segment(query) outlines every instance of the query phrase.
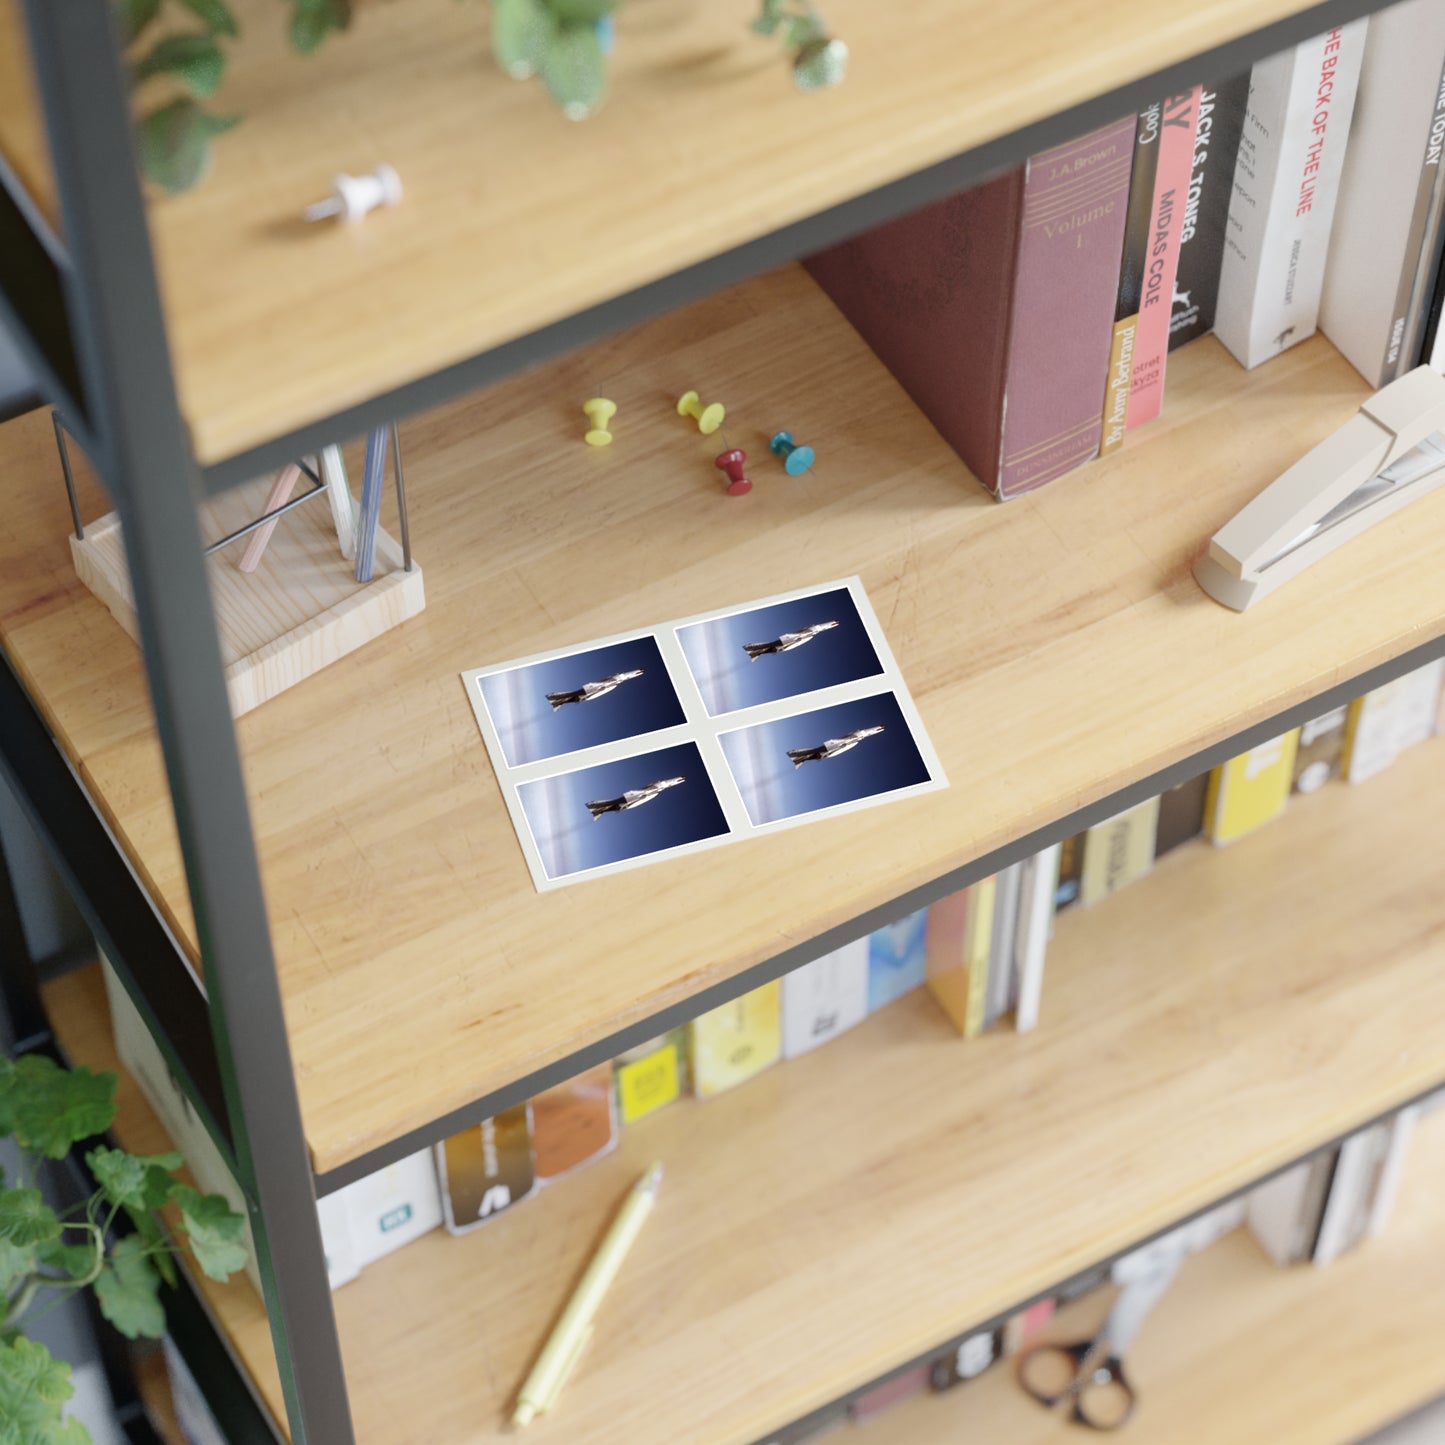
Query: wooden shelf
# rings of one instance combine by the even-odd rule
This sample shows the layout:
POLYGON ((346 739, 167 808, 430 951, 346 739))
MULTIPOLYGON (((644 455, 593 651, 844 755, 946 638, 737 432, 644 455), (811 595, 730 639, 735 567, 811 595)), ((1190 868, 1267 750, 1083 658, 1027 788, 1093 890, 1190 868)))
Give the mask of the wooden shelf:
MULTIPOLYGON (((993 504, 806 276, 789 267, 404 427, 415 552, 427 565, 427 612, 245 716, 238 725, 307 1137, 322 1173, 875 907, 1445 631, 1445 491, 1422 499, 1243 616, 1218 607, 1195 586, 1188 565, 1207 537, 1260 487, 1355 410, 1367 388, 1323 340, 1246 374, 1209 338, 1172 359, 1167 413, 1120 454, 1004 507, 993 504), (949 790, 540 895, 534 891, 458 673, 464 670, 856 573, 862 577, 948 775, 949 790), (759 459, 751 497, 726 498, 711 462, 717 446, 674 415, 677 388, 696 382, 726 400, 734 441, 759 459), (579 404, 603 378, 621 408, 611 449, 583 447, 579 404), (766 436, 782 424, 820 449, 813 473, 788 480, 767 459, 766 436)), ((196 937, 138 651, 72 574, 65 503, 47 417, 40 413, 0 428, 0 639, 159 906, 193 956, 196 937)), ((86 486, 85 516, 106 508, 86 486)))
POLYGON ((29 46, 20 9, 21 0, 0 0, 0 155, 49 225, 59 233, 59 207, 55 179, 29 60, 29 46))
MULTIPOLYGON (((1144 1328, 1129 1366, 1141 1399, 1127 1438, 1148 1445, 1349 1445, 1445 1392, 1445 1366, 1437 1344, 1445 1335, 1445 1294, 1428 1262, 1437 1259, 1445 1220, 1445 1115, 1438 1113, 1422 1125, 1413 1142, 1399 1204, 1388 1232, 1325 1269, 1277 1269, 1242 1230, 1187 1263, 1176 1283, 1144 1328)), ((1031 1403, 1014 1384, 1011 1368, 1005 1365, 967 1387, 942 1395, 925 1395, 835 1438, 843 1445, 953 1445, 963 1438, 997 1445, 1066 1445, 1078 1432, 1031 1403)), ((1090 1298, 1059 1314, 1058 1338, 1084 1338, 1101 1320, 1105 1302, 1090 1298)))
MULTIPOLYGON (((592 1445, 667 1439, 745 1445, 1445 1080, 1445 904, 1438 887, 1438 797, 1445 784, 1445 741, 1431 741, 1363 788, 1335 785, 1294 803, 1281 821, 1224 851, 1190 844, 1119 898, 1062 917, 1050 958, 1042 1027, 1026 1037, 1005 1030, 965 1044, 923 993, 883 1010, 847 1036, 710 1102, 683 1101, 625 1132, 619 1151, 462 1239, 436 1231, 370 1268, 334 1296, 354 1415, 363 1445, 417 1438, 448 1445, 501 1441, 503 1417, 541 1339, 622 1191, 655 1158, 667 1169, 658 1209, 623 1272, 557 1414, 534 1425, 537 1440, 592 1445)), ((101 986, 93 971, 52 984, 48 999, 67 1050, 87 1062, 110 1059, 101 986)), ((203 1286, 275 1406, 274 1362, 253 1291, 203 1286)), ((129 1144, 137 1097, 125 1089, 118 1131, 129 1144)))
POLYGON ((215 104, 246 119, 217 146, 214 173, 189 196, 153 199, 151 217, 181 400, 200 461, 213 463, 512 339, 1308 8, 1302 0, 1203 0, 1140 24, 1136 5, 1114 0, 1083 8, 1058 0, 1003 5, 917 0, 904 20, 871 0, 829 0, 827 20, 851 47, 850 77, 836 92, 798 94, 778 45, 749 32, 757 0, 633 0, 620 15, 610 101, 584 125, 568 123, 538 85, 508 81, 489 58, 486 10, 445 0, 361 4, 353 31, 306 60, 286 49, 284 17, 269 0, 236 0, 243 34, 215 104), (397 167, 406 189, 404 204, 357 229, 304 226, 301 209, 324 195, 336 171, 364 172, 383 160, 397 167))

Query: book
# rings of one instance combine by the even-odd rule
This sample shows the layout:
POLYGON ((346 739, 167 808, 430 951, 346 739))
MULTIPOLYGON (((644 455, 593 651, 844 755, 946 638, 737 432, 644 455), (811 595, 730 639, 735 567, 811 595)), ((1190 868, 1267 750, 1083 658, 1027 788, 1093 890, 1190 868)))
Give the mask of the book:
POLYGON ((618 1133, 611 1064, 602 1063, 538 1095, 531 1102, 533 1163, 538 1182, 546 1184, 610 1152, 617 1145, 618 1133))
POLYGON ((988 1329, 969 1336, 954 1349, 934 1360, 930 1368, 930 1387, 936 1391, 942 1391, 977 1377, 993 1364, 999 1353, 999 1330, 988 1329))
POLYGON ((1340 1144, 1319 1227, 1310 1258, 1317 1267, 1330 1264, 1362 1237, 1364 1225, 1362 1202, 1369 1185, 1378 1142, 1375 1129, 1369 1128, 1351 1135, 1340 1144))
POLYGON ((1221 845, 1237 840, 1276 818, 1286 805, 1293 778, 1293 765, 1298 743, 1299 728, 1267 741, 1221 765, 1212 772, 1206 806, 1208 835, 1212 844, 1221 845))
MULTIPOLYGON (((359 1270, 443 1224, 443 1202, 431 1149, 423 1149, 336 1191, 343 1197, 348 1219, 350 1244, 359 1270)), ((522 1127, 525 1136, 525 1106, 517 1106, 522 1116, 522 1127)))
POLYGON ((1353 123, 1340 184, 1321 301, 1320 328, 1374 389, 1382 387, 1415 365, 1415 351, 1407 344, 1416 312, 1427 305, 1421 261, 1432 211, 1443 192, 1437 185, 1445 123, 1445 9, 1435 0, 1404 0, 1373 15, 1365 43, 1353 123))
POLYGON ((1335 1166, 1335 1150, 1327 1150, 1311 1159, 1301 1162, 1251 1191, 1246 1202, 1246 1225, 1265 1253, 1277 1264, 1287 1266, 1308 1259, 1313 1251, 1335 1166))
POLYGON ((1129 395, 1132 380, 1138 324, 1153 221, 1162 103, 1154 102, 1138 114, 1135 127, 1125 217, 1106 372, 1099 454, 1106 455, 1121 447, 1126 430, 1129 395))
POLYGON ((1205 810, 1210 774, 1204 773, 1169 788, 1160 796, 1155 841, 1155 860, 1200 835, 1205 829, 1205 810))
POLYGON ((1056 886, 1056 912, 1078 902, 1083 863, 1085 834, 1081 833, 1062 840, 1056 886))
POLYGON ((1215 322, 1216 336, 1249 369, 1312 335, 1316 329, 1332 220, 1352 114, 1367 24, 1363 19, 1330 30, 1254 65, 1247 109, 1236 164, 1215 322))
POLYGON ((1170 351, 1213 330, 1229 206, 1243 121, 1248 100, 1249 74, 1245 72, 1201 92, 1190 181, 1180 239, 1179 261, 1171 307, 1169 334, 1170 351))
POLYGON ((1404 750, 1433 734, 1445 668, 1445 660, 1437 660, 1398 678, 1355 699, 1349 706, 1345 731, 1342 773, 1351 784, 1368 780, 1392 764, 1404 750))
POLYGON ((1024 863, 1018 862, 1005 868, 997 875, 982 1028, 987 1030, 1014 1005, 1017 979, 1015 968, 1016 943, 1019 920, 1020 893, 1024 863))
POLYGON ((1342 705, 1302 724, 1294 763, 1292 785, 1293 791, 1304 794, 1316 791, 1332 778, 1339 776, 1344 756, 1345 731, 1348 709, 1342 705))
POLYGON ((1156 796, 1092 827, 1085 834, 1079 901, 1087 907, 1146 875, 1152 867, 1155 856, 1160 799, 1156 796))
POLYGON ((964 1037, 976 1037, 984 1027, 997 881, 992 877, 977 881, 966 890, 934 905, 930 913, 927 955, 927 982, 930 992, 964 1037), (938 910, 936 929, 933 910, 938 910))
POLYGON ((1031 1031, 1038 1023, 1048 939, 1053 926, 1061 845, 1055 844, 1026 860, 1022 878, 1016 953, 1017 993, 1015 1005, 1015 1028, 1020 1032, 1031 1031))
POLYGON ((1387 1123, 1387 1142, 1370 1201, 1366 1231, 1369 1236, 1378 1236, 1387 1228, 1395 1206, 1410 1142, 1423 1110, 1419 1105, 1406 1106, 1387 1123))
POLYGON ((870 1013, 923 985, 926 974, 926 931, 928 911, 926 907, 876 931, 869 937, 868 1008, 870 1013))
POLYGON ((618 1115, 623 1126, 632 1124, 679 1098, 687 1088, 686 1027, 679 1027, 626 1051, 614 1061, 613 1066, 618 1115))
POLYGON ((794 1058, 834 1038, 861 1022, 867 1013, 869 978, 869 941, 866 936, 790 972, 782 977, 782 1048, 784 1058, 794 1058))
POLYGON ((441 1210, 448 1232, 457 1235, 469 1232, 534 1193, 537 1181, 533 1163, 530 1106, 524 1103, 503 1111, 435 1145, 436 1171, 441 1183, 441 1210))
POLYGON ((982 483, 1001 500, 1032 490, 1093 458, 1099 447, 1100 415, 1132 157, 1134 120, 1131 115, 1031 158, 1024 166, 812 256, 805 263, 817 281, 982 483))
POLYGON ((1132 430, 1158 416, 1162 408, 1171 316, 1186 208, 1192 172, 1201 88, 1197 86, 1165 98, 1162 108, 1149 246, 1135 336, 1129 393, 1126 410, 1126 430, 1132 430))
POLYGON ((710 1098, 758 1074, 780 1058, 782 1046, 781 982, 776 979, 694 1019, 690 1025, 690 1053, 694 1092, 701 1098, 710 1098))
POLYGON ((858 1396, 849 1405, 848 1416, 856 1422, 862 1422, 910 1398, 928 1388, 930 1380, 930 1366, 926 1363, 905 1370, 858 1396))

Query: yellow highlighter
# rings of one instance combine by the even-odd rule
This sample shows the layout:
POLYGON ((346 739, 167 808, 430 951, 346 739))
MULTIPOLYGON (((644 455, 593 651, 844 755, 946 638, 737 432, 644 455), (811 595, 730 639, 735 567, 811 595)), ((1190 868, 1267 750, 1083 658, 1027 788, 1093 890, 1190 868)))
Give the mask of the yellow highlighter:
POLYGON ((658 1162, 632 1187, 521 1389, 511 1424, 521 1428, 552 1407, 592 1333, 592 1320, 651 1211, 663 1170, 658 1162))

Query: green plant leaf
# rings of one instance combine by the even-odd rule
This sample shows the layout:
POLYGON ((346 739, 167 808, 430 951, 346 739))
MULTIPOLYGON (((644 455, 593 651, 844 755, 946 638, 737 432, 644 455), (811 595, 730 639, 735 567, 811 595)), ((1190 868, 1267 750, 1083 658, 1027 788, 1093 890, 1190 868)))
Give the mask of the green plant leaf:
POLYGON ((180 0, 180 2, 201 20, 212 35, 238 36, 240 32, 233 14, 223 0, 180 0))
MULTIPOLYGON (((20 1246, 9 1240, 0 1240, 0 1296, 7 1294, 16 1282, 32 1271, 37 1260, 37 1250, 35 1246, 20 1246)), ((40 1253, 49 1248, 49 1244, 40 1246, 40 1253)))
POLYGON ((835 39, 820 38, 804 46, 794 58, 793 71, 795 83, 800 90, 818 89, 840 84, 845 77, 849 51, 843 41, 835 39))
POLYGON ((133 67, 132 82, 137 85, 156 75, 170 75, 179 80, 195 98, 204 99, 213 94, 219 85, 225 70, 225 58, 213 37, 208 34, 177 34, 164 37, 133 67))
POLYGON ((319 47, 330 33, 346 29, 351 21, 351 0, 295 0, 290 30, 290 38, 293 48, 303 53, 311 53, 319 47))
POLYGON ((245 1221, 241 1215, 233 1211, 222 1196, 215 1194, 203 1195, 186 1185, 176 1185, 171 1196, 181 1209, 182 1221, 197 1261, 208 1276, 221 1282, 245 1266, 248 1255, 242 1240, 245 1221))
POLYGON ((752 23, 751 29, 762 35, 773 35, 784 19, 784 0, 763 0, 759 15, 752 23))
POLYGON ((39 1246, 35 1251, 38 1261, 47 1268, 58 1271, 70 1280, 83 1280, 92 1273, 97 1261, 97 1249, 93 1236, 88 1235, 83 1243, 67 1244, 61 1239, 49 1241, 39 1246))
POLYGON ((170 193, 187 191, 203 177, 210 163, 210 133, 204 113, 191 99, 179 99, 148 114, 139 123, 137 138, 140 164, 144 175, 170 193))
POLYGON ((525 79, 537 73, 557 30, 555 16, 538 0, 492 0, 492 45, 494 57, 501 68, 514 79, 525 79))
POLYGON ((103 1315, 127 1338, 158 1338, 164 1334, 165 1314, 158 1297, 160 1278, 146 1254, 143 1242, 136 1236, 127 1236, 116 1244, 94 1287, 103 1315))
POLYGON ((31 1054, 19 1059, 7 1075, 0 1070, 0 1075, 0 1132, 7 1118, 18 1143, 24 1148, 57 1159, 63 1158, 73 1144, 103 1132, 113 1120, 116 1077, 113 1073, 92 1074, 86 1067, 65 1071, 46 1056, 31 1054))
POLYGON ((57 1238, 61 1232, 59 1220, 49 1206, 45 1204, 38 1190, 28 1189, 11 1189, 0 1194, 0 1238, 23 1248, 57 1238))
POLYGON ((169 1199, 173 1183, 171 1172, 182 1165, 182 1155, 174 1152, 159 1156, 136 1156, 117 1149, 98 1147, 84 1157, 107 1201, 116 1205, 146 1210, 159 1208, 169 1199))
POLYGON ((616 11, 620 0, 544 0, 546 7, 558 21, 564 24, 593 24, 616 11))
POLYGON ((562 26, 547 48, 539 71, 548 91, 561 107, 565 116, 572 120, 585 119, 601 105, 607 93, 607 67, 599 38, 594 27, 588 26, 562 26))
POLYGON ((173 1262, 170 1256, 171 1244, 170 1237, 156 1216, 146 1209, 126 1208, 126 1212, 158 1271, 167 1284, 174 1286, 177 1281, 173 1262))
POLYGON ((124 43, 128 46, 136 40, 143 30, 153 22, 159 11, 160 0, 117 0, 117 13, 121 26, 124 43))
POLYGON ((826 37, 826 30, 820 19, 813 15, 790 17, 785 23, 785 43, 791 47, 800 48, 826 37))
POLYGON ((0 1445, 91 1445, 91 1438, 80 1421, 63 1419, 62 1408, 73 1392, 68 1364, 54 1360, 42 1344, 20 1337, 0 1344, 0 1445))

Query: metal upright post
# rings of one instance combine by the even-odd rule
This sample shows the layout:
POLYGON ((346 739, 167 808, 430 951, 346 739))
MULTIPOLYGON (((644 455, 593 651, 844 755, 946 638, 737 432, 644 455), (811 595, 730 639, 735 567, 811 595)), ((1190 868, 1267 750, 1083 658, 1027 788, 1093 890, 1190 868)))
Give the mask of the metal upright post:
POLYGON ((249 1199, 259 1264, 294 1445, 347 1445, 354 1439, 306 1148, 237 744, 228 702, 197 517, 198 476, 174 387, 159 291, 131 141, 127 90, 108 0, 26 0, 26 12, 71 259, 68 308, 95 437, 96 461, 120 512, 141 638, 202 954, 211 1020, 242 1186, 249 1199))

